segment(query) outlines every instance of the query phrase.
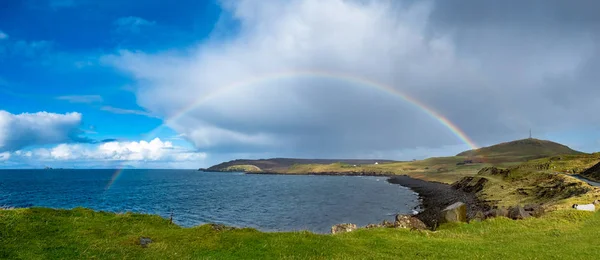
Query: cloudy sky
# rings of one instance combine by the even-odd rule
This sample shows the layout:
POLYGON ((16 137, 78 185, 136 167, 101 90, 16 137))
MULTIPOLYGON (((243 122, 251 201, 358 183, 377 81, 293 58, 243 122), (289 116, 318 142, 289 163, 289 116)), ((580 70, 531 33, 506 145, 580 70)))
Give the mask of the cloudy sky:
POLYGON ((302 157, 307 158, 381 158, 403 160, 452 155, 472 146, 430 112, 445 118, 478 146, 528 137, 529 128, 537 138, 554 140, 586 152, 600 151, 600 21, 598 0, 513 0, 430 0, 213 0, 199 1, 43 0, 5 0, 0 2, 0 168, 76 167, 87 168, 139 167, 144 168, 197 168, 236 158, 302 157))

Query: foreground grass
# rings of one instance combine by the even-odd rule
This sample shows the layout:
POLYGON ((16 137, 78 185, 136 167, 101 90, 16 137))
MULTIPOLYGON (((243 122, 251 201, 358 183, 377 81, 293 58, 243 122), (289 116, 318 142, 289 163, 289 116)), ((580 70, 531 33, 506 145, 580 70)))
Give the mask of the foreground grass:
POLYGON ((265 259, 400 259, 442 258, 463 259, 498 259, 502 258, 517 259, 600 259, 600 213, 583 212, 570 210, 553 212, 543 218, 518 221, 501 218, 467 224, 442 226, 437 232, 424 232, 390 229, 361 230, 339 235, 320 235, 307 232, 264 233, 251 229, 242 229, 219 231, 208 225, 191 228, 181 228, 157 216, 134 214, 116 214, 92 211, 87 209, 59 210, 40 208, 0 210, 0 258, 19 259, 178 259, 202 258, 207 259, 242 258, 265 259), (141 236, 152 238, 154 242, 144 249, 138 244, 141 236))

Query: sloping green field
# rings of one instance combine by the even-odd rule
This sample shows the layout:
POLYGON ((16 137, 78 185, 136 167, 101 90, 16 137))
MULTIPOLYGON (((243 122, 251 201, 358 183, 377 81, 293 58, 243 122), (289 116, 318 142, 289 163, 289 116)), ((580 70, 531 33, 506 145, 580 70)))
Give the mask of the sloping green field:
POLYGON ((468 224, 445 225, 435 232, 385 228, 365 230, 336 235, 320 235, 306 232, 265 233, 250 229, 218 230, 209 225, 183 229, 158 216, 134 214, 116 214, 92 211, 87 209, 57 210, 42 208, 0 210, 0 258, 9 259, 600 259, 600 213, 584 212, 572 210, 556 211, 541 218, 515 221, 504 218, 499 218, 468 224), (149 237, 154 241, 146 248, 142 248, 139 243, 140 237, 149 237))

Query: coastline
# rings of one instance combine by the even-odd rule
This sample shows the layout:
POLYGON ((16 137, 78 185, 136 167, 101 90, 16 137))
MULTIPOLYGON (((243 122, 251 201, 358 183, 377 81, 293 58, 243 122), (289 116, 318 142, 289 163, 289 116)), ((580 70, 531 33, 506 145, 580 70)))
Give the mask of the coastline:
POLYGON ((284 175, 338 176, 368 176, 387 177, 387 181, 392 184, 396 184, 410 189, 418 194, 420 203, 417 207, 421 211, 414 216, 420 220, 433 230, 437 228, 441 213, 444 208, 456 202, 464 202, 467 206, 467 217, 469 221, 476 216, 477 212, 485 212, 489 210, 490 206, 476 196, 475 192, 468 192, 455 188, 451 185, 444 183, 432 181, 427 181, 410 177, 406 175, 397 175, 385 173, 362 172, 360 173, 341 173, 337 172, 317 173, 285 173, 285 174, 273 172, 248 172, 247 174, 284 175))
POLYGON ((489 206, 483 201, 478 198, 475 193, 466 192, 455 188, 450 185, 444 183, 428 181, 412 178, 405 175, 389 177, 388 183, 397 184, 409 188, 418 194, 421 202, 422 211, 418 213, 415 217, 421 220, 429 227, 435 230, 437 228, 441 213, 444 208, 456 202, 464 202, 467 206, 467 217, 469 221, 474 218, 477 212, 484 212, 489 210, 489 206))
POLYGON ((391 173, 385 173, 363 172, 330 172, 308 173, 288 173, 268 172, 244 172, 244 174, 265 175, 298 175, 321 176, 365 176, 386 177, 390 177, 399 176, 391 173))

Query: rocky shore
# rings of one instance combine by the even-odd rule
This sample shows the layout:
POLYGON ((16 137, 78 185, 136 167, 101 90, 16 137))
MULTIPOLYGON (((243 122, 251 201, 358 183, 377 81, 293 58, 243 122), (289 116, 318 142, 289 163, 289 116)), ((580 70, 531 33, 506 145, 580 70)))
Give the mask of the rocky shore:
POLYGON ((408 176, 395 176, 389 178, 388 182, 409 188, 418 193, 422 203, 421 207, 423 210, 415 216, 429 227, 433 229, 437 229, 439 218, 440 220, 442 210, 453 203, 461 202, 467 205, 467 219, 470 220, 478 217, 479 212, 488 212, 491 208, 487 203, 477 198, 476 193, 479 188, 471 186, 466 188, 459 185, 450 185, 442 183, 426 181, 412 178, 408 176))

